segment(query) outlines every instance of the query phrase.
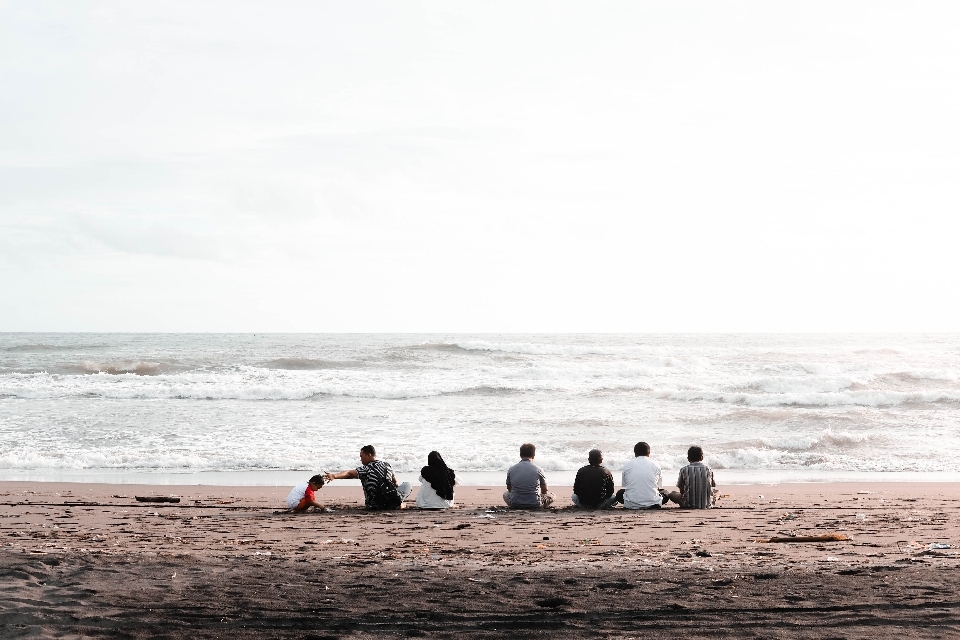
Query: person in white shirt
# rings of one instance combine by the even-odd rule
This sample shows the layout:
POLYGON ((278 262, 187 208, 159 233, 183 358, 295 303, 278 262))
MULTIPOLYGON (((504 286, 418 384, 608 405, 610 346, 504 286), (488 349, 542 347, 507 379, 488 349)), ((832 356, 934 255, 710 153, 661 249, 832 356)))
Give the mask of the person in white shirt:
POLYGON ((428 465, 422 468, 420 477, 421 485, 416 498, 416 503, 419 508, 426 509, 443 509, 452 507, 454 503, 454 486, 456 482, 455 472, 446 465, 440 454, 436 451, 431 451, 428 455, 428 465))
POLYGON ((323 505, 317 502, 314 493, 324 486, 325 481, 322 475, 315 475, 307 481, 297 484, 291 491, 287 497, 286 502, 289 509, 295 512, 304 512, 311 507, 314 507, 316 511, 324 510, 323 505))
POLYGON ((649 458, 651 448, 646 442, 638 442, 634 448, 635 458, 624 464, 622 472, 622 488, 618 494, 618 502, 622 502, 625 509, 647 509, 660 508, 667 500, 666 494, 662 488, 662 474, 660 466, 649 458))

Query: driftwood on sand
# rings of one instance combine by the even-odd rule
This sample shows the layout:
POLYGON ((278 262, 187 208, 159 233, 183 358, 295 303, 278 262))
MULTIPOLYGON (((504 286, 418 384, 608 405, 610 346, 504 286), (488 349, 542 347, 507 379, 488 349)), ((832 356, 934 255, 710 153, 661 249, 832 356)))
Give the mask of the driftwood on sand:
POLYGON ((806 536, 775 537, 764 540, 759 540, 759 542, 776 543, 818 542, 825 542, 848 541, 851 539, 847 536, 842 534, 824 534, 826 535, 806 536))

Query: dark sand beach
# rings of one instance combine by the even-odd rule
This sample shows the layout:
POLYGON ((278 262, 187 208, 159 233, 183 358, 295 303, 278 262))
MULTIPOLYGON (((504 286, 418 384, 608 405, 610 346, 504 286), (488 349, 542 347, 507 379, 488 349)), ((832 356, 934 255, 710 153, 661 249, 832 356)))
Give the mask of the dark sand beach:
POLYGON ((327 486, 317 494, 334 512, 293 515, 281 510, 288 487, 161 486, 3 482, 0 491, 0 637, 242 638, 497 637, 519 634, 550 638, 710 637, 715 638, 960 638, 960 484, 909 483, 746 485, 723 487, 719 509, 700 511, 683 510, 588 512, 567 508, 569 488, 556 489, 560 508, 536 512, 507 512, 502 505, 499 487, 461 487, 456 508, 442 513, 418 510, 365 513, 359 487, 327 486), (765 539, 835 534, 849 541, 767 543, 765 539), (139 503, 137 496, 180 496, 179 504, 139 503))

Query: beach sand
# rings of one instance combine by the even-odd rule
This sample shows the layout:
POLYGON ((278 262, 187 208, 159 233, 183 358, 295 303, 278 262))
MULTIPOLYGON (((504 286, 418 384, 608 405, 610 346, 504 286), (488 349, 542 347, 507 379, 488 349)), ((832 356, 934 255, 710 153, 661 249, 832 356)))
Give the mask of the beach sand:
POLYGON ((555 488, 559 509, 506 512, 499 487, 458 487, 456 508, 438 513, 408 508, 391 512, 364 512, 360 487, 329 485, 317 494, 332 513, 291 514, 281 510, 290 487, 164 486, 4 482, 0 484, 0 637, 258 638, 471 637, 495 638, 514 634, 579 638, 701 637, 720 638, 960 638, 960 484, 911 483, 743 485, 723 487, 719 509, 585 512, 568 507, 570 488, 555 488), (770 537, 845 535, 849 541, 770 543, 770 537), (134 496, 180 496, 180 504, 139 503, 134 496))

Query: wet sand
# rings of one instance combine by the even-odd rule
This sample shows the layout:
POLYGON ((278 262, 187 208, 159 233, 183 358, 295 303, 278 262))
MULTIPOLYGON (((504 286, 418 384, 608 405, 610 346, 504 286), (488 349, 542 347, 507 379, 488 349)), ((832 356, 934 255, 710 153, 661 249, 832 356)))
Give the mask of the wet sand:
POLYGON ((907 483, 746 485, 724 487, 718 509, 590 512, 568 507, 570 488, 555 488, 559 508, 534 512, 504 510, 500 487, 459 487, 456 508, 441 512, 406 509, 390 512, 364 512, 360 487, 328 486, 317 494, 334 512, 291 514, 281 510, 289 487, 162 486, 4 482, 0 486, 0 637, 248 638, 501 637, 511 634, 580 638, 699 637, 724 638, 960 638, 960 484, 907 483), (849 537, 846 541, 774 543, 763 540, 832 534, 849 537), (138 503, 137 496, 180 496, 180 504, 138 503))

